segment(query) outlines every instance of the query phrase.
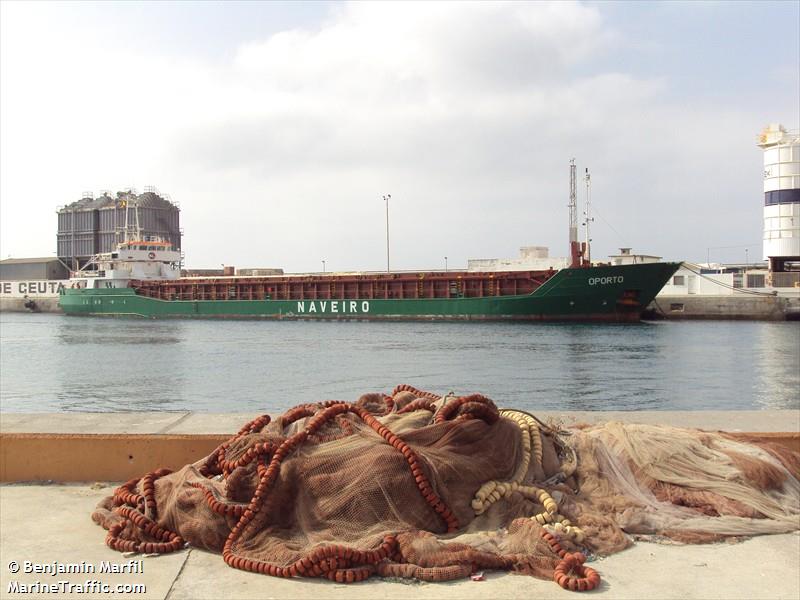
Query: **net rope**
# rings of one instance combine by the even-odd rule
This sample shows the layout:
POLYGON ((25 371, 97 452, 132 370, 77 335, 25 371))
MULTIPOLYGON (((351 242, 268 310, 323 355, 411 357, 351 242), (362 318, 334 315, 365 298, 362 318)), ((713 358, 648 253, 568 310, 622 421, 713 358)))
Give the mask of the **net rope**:
POLYGON ((498 569, 550 579, 566 589, 584 592, 600 585, 600 574, 584 564, 588 556, 608 554, 629 546, 632 534, 690 542, 706 542, 726 537, 800 530, 800 456, 793 450, 727 434, 654 426, 613 423, 563 430, 521 410, 499 409, 491 399, 479 394, 441 396, 400 384, 389 394, 366 394, 353 403, 334 400, 297 406, 275 418, 264 414, 252 420, 205 458, 173 472, 163 468, 124 483, 98 505, 91 518, 107 530, 106 545, 123 552, 168 553, 190 546, 221 553, 225 563, 234 568, 281 577, 323 577, 342 583, 361 581, 373 575, 439 581, 462 578, 484 569, 498 569))

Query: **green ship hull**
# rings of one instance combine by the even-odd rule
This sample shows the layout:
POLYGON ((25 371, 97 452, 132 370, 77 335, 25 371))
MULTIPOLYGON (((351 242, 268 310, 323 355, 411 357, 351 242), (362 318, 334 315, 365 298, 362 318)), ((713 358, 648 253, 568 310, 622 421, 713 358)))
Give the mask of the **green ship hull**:
POLYGON ((161 300, 137 294, 135 288, 65 288, 60 295, 60 306, 67 315, 128 316, 152 318, 232 318, 360 320, 462 320, 593 321, 627 322, 639 320, 642 312, 678 268, 681 263, 650 263, 643 264, 562 269, 529 294, 516 295, 443 298, 347 298, 272 300, 161 300))

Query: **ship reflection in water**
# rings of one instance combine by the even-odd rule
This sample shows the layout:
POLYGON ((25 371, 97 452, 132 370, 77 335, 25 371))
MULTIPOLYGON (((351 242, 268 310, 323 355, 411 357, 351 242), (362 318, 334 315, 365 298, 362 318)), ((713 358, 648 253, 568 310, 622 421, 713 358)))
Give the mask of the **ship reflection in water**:
POLYGON ((441 393, 453 390, 456 394, 482 392, 499 404, 530 410, 651 410, 800 409, 800 323, 720 322, 668 322, 633 324, 545 324, 499 323, 207 321, 68 318, 59 316, 4 313, 0 315, 0 400, 3 412, 144 411, 277 412, 299 403, 331 399, 353 400, 366 391, 387 391, 400 382, 441 393))
POLYGON ((758 330, 753 352, 753 360, 757 362, 754 385, 758 406, 769 409, 797 408, 800 403, 800 323, 795 322, 789 325, 795 335, 786 335, 780 326, 784 323, 765 323, 758 330))

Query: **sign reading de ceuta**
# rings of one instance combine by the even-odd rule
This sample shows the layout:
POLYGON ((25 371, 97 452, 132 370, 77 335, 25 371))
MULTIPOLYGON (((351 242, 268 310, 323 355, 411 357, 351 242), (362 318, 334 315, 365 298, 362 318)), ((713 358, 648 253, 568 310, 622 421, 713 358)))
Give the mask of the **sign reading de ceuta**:
POLYGON ((53 298, 58 297, 59 293, 69 282, 66 280, 30 280, 28 281, 0 281, 0 296, 12 298, 53 298))

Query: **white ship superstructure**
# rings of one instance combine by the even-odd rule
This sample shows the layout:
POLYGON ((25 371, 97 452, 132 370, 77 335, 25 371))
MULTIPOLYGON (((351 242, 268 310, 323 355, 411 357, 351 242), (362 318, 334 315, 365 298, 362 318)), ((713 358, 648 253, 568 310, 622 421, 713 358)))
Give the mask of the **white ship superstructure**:
POLYGON ((177 280, 181 275, 182 253, 171 242, 158 236, 143 235, 139 221, 138 206, 133 202, 127 202, 125 208, 125 224, 116 234, 123 239, 112 252, 101 253, 92 257, 86 265, 73 276, 70 281, 71 287, 100 288, 111 288, 128 287, 132 280, 177 280))

